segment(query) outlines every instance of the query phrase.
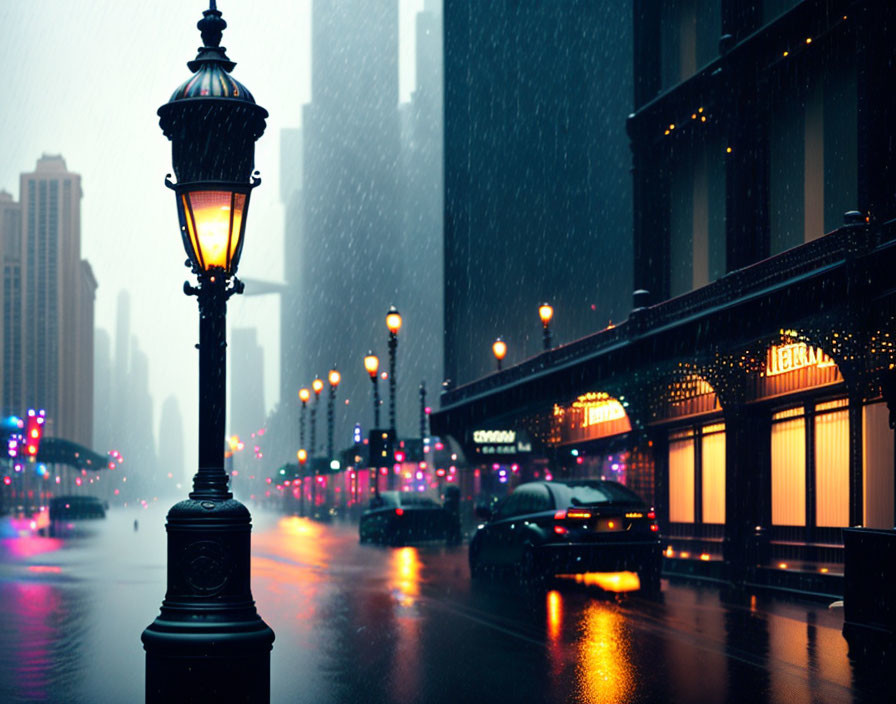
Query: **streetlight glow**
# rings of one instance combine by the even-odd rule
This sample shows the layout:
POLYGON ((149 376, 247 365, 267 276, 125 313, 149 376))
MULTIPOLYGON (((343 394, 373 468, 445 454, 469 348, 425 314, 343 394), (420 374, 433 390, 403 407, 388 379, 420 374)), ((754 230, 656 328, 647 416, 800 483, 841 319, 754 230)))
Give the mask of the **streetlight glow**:
POLYGON ((389 307, 390 308, 386 317, 386 326, 393 335, 398 333, 402 325, 402 317, 394 305, 389 307))
POLYGON ((492 348, 494 356, 499 362, 505 358, 507 350, 507 346, 505 342, 499 337, 493 344, 492 348))
POLYGON ((308 388, 303 387, 299 391, 299 398, 302 403, 307 403, 310 398, 310 392, 308 388))
POLYGON ((335 368, 329 371, 328 380, 330 384, 334 388, 338 386, 341 380, 341 375, 335 368))
POLYGON ((539 315, 542 322, 545 327, 549 325, 552 319, 553 313, 553 309, 551 305, 547 303, 544 303, 539 306, 539 315))
POLYGON ((315 377, 312 383, 312 388, 315 394, 319 396, 322 391, 324 387, 324 383, 319 377, 315 377))
POLYGON ((364 361, 365 369, 372 378, 375 378, 377 374, 379 365, 379 358, 371 351, 365 356, 364 361))

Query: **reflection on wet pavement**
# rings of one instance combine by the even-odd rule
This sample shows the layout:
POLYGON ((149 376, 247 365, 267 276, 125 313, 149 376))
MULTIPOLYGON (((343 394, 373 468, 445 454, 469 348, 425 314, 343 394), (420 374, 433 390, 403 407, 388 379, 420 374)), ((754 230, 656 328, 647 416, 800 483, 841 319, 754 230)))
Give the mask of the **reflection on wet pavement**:
MULTIPOLYGON (((359 544, 355 526, 260 513, 254 516, 252 587, 259 611, 277 633, 272 658, 272 702, 532 702, 785 702, 791 704, 888 700, 893 669, 850 662, 841 632, 843 611, 822 604, 757 594, 730 594, 715 586, 664 582, 662 599, 649 600, 632 593, 609 593, 591 584, 592 579, 559 580, 544 594, 521 589, 510 582, 470 583, 465 547, 431 546, 388 548, 359 544)), ((164 511, 160 508, 140 513, 141 531, 132 531, 133 513, 113 512, 92 534, 62 539, 32 537, 0 541, 0 702, 105 702, 142 701, 144 658, 138 635, 157 613, 165 587, 164 511)))

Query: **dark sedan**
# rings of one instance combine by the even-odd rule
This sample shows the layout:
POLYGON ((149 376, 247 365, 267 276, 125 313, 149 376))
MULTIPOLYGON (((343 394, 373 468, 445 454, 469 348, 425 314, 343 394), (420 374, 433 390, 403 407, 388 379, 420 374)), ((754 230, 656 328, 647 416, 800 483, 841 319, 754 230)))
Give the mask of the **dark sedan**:
POLYGON ((564 482, 534 482, 523 484, 499 504, 493 514, 481 513, 486 522, 478 528, 470 543, 469 560, 472 575, 476 579, 491 571, 504 570, 513 572, 525 583, 539 583, 549 576, 629 571, 638 573, 641 591, 658 592, 660 584, 661 548, 655 513, 638 495, 617 482, 593 480, 564 482))
POLYGON ((383 491, 373 498, 362 514, 359 526, 359 534, 361 543, 372 542, 393 545, 400 545, 437 540, 451 540, 452 516, 444 507, 431 498, 411 492, 383 491))

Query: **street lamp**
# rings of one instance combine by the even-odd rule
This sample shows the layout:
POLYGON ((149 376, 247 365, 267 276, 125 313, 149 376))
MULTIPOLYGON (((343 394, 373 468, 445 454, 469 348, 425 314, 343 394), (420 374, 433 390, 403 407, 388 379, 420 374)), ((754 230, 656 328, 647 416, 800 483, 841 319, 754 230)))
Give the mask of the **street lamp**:
POLYGON ((548 303, 542 303, 539 307, 539 316, 543 325, 543 333, 544 349, 549 351, 552 347, 552 335, 550 325, 553 315, 553 307, 548 303))
POLYGON ((320 378, 316 376, 312 383, 312 389, 315 394, 315 402, 311 409, 311 453, 312 459, 315 455, 316 449, 316 420, 317 406, 319 402, 320 395, 324 387, 324 383, 320 378))
POLYGON ((378 378, 379 358, 370 350, 364 360, 364 366, 371 380, 373 387, 374 423, 373 427, 376 429, 380 427, 380 415, 379 408, 380 404, 378 388, 378 378))
POLYGON ((398 339, 397 335, 402 325, 402 318, 395 306, 391 305, 386 317, 386 324, 389 331, 389 339, 388 344, 390 360, 389 379, 390 405, 390 428, 394 435, 396 432, 396 402, 395 398, 396 390, 396 358, 398 339))
POLYGON ((264 131, 267 113, 243 86, 229 75, 235 64, 228 59, 220 42, 225 23, 213 0, 198 24, 204 42, 195 59, 187 64, 194 75, 176 90, 168 103, 159 108, 160 126, 172 143, 172 161, 177 184, 167 175, 165 184, 175 192, 182 240, 198 285, 183 284, 186 294, 197 296, 199 308, 199 463, 189 498, 172 507, 167 516, 168 551, 167 590, 159 616, 141 635, 146 653, 146 699, 151 702, 229 697, 239 700, 269 700, 270 683, 270 653, 275 635, 256 612, 250 588, 250 512, 232 497, 224 464, 226 393, 226 302, 232 294, 242 292, 243 284, 235 277, 240 257, 251 190, 261 182, 254 170, 254 144, 264 131))
POLYGON ((305 425, 307 408, 307 404, 310 398, 310 392, 308 388, 304 387, 299 390, 298 394, 301 403, 300 420, 300 448, 305 448, 305 425))
POLYGON ((336 390, 341 380, 341 374, 336 370, 335 366, 329 371, 328 380, 330 385, 329 389, 328 404, 328 429, 327 452, 327 459, 329 463, 333 460, 334 442, 333 433, 334 435, 334 407, 336 390))
POLYGON ((499 372, 502 368, 502 361, 506 355, 507 349, 506 343, 499 337, 495 341, 492 346, 492 350, 497 362, 497 369, 499 372))

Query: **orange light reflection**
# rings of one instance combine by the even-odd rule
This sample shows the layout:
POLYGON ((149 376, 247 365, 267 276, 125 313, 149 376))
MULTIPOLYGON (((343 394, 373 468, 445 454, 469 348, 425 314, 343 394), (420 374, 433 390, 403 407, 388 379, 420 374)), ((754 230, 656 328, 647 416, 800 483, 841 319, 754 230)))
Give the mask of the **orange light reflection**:
POLYGON ((421 564, 416 547, 403 547, 394 551, 392 557, 391 587, 399 604, 407 607, 414 606, 415 598, 419 596, 419 585, 421 564))
POLYGON ((605 603, 593 602, 587 608, 584 614, 582 626, 583 636, 579 644, 579 656, 578 671, 581 700, 590 703, 601 704, 605 703, 620 704, 631 701, 634 690, 635 676, 628 652, 630 645, 624 627, 624 618, 614 609, 605 603))
POLYGON ((591 573, 585 573, 570 575, 557 575, 558 578, 572 580, 579 584, 583 584, 587 586, 598 586, 606 591, 615 592, 622 592, 635 591, 640 589, 640 581, 636 572, 624 571, 623 572, 591 573))

